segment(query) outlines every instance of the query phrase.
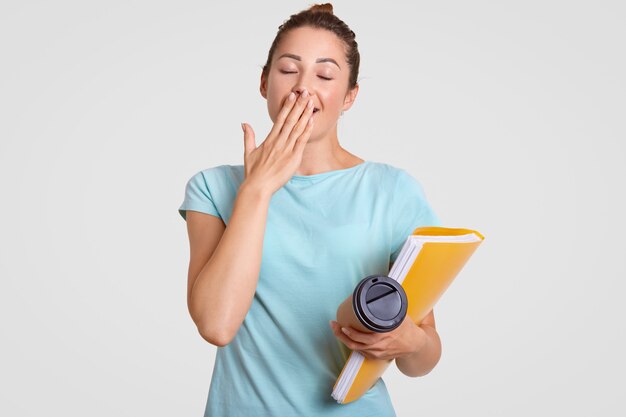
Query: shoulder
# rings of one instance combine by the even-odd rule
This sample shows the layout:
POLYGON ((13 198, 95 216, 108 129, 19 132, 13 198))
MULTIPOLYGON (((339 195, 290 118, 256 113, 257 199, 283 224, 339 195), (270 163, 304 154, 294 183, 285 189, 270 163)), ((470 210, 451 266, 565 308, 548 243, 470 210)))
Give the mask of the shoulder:
POLYGON ((243 169, 238 169, 238 166, 228 165, 219 165, 206 168, 196 172, 187 181, 185 190, 186 199, 191 200, 200 200, 204 201, 209 200, 214 201, 227 199, 233 192, 236 193, 240 183, 239 177, 243 175, 243 169))
POLYGON ((240 182, 243 180, 243 173, 244 175, 243 165, 234 165, 224 164, 206 168, 196 172, 192 176, 188 181, 189 184, 194 184, 198 186, 202 186, 208 188, 212 186, 219 186, 220 184, 240 182))
POLYGON ((365 169, 368 175, 372 177, 377 177, 382 179, 394 181, 400 169, 394 166, 387 163, 369 160, 365 169))
POLYGON ((408 170, 387 163, 370 161, 369 167, 373 174, 378 176, 384 180, 384 184, 389 190, 393 190, 395 192, 418 192, 423 191, 421 184, 408 170))
POLYGON ((227 175, 232 172, 237 171, 236 166, 225 164, 222 165, 212 166, 201 170, 196 172, 195 176, 199 176, 209 178, 220 176, 227 175))

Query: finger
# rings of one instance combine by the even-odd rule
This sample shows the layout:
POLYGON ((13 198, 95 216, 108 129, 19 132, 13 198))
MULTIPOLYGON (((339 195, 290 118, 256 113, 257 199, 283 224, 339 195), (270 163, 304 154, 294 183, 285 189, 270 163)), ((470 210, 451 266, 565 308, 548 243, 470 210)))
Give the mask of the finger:
POLYGON ((314 125, 314 119, 312 116, 308 121, 306 127, 304 131, 300 136, 300 137, 296 139, 294 144, 293 151, 298 154, 302 154, 305 146, 310 138, 314 125))
POLYGON ((338 339, 351 350, 366 350, 370 348, 368 346, 354 341, 348 337, 344 335, 343 335, 340 331, 335 333, 338 339))
POLYGON ((290 149, 292 149, 295 141, 299 138, 307 127, 308 122, 312 117, 314 107, 312 100, 309 100, 300 118, 289 135, 288 139, 288 143, 285 145, 290 149))
POLYGON ((296 94, 292 91, 286 98, 274 124, 270 132, 270 135, 278 136, 283 126, 286 119, 296 102, 296 94))
POLYGON ((333 332, 338 339, 351 350, 356 350, 367 349, 368 346, 354 341, 347 336, 340 330, 340 326, 334 324, 333 328, 333 332))
POLYGON ((244 154, 247 155, 255 149, 256 149, 255 134, 251 126, 250 126, 245 123, 241 123, 244 130, 244 154))
POLYGON ((378 342, 386 336, 386 335, 378 333, 366 333, 362 332, 350 327, 344 327, 340 329, 345 334, 351 339, 355 341, 369 346, 374 344, 378 342))
POLYGON ((297 123, 306 107, 307 104, 310 99, 307 91, 304 90, 289 113, 281 129, 281 137, 283 141, 286 141, 294 126, 297 123))

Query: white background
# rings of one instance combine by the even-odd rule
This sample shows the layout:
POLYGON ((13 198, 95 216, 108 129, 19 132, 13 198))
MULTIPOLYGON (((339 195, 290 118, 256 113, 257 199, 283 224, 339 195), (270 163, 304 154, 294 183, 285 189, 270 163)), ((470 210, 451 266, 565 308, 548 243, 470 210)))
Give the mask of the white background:
MULTIPOLYGON (((187 179, 199 170, 220 164, 243 164, 242 121, 253 125, 259 145, 272 127, 265 101, 259 93, 259 74, 280 23, 312 2, 100 1, 2 1, 0 8, 0 331, 0 414, 4 416, 200 416, 204 410, 216 348, 200 338, 185 306, 188 247, 185 223, 178 213, 187 179)), ((334 1, 335 13, 356 32, 361 54, 360 91, 354 106, 340 119, 339 142, 357 156, 407 169, 423 186, 430 203, 447 226, 473 228, 483 233, 486 239, 434 310, 444 350, 438 366, 425 377, 411 379, 392 366, 384 376, 399 416, 618 416, 626 413, 623 401, 626 341, 624 335, 624 184, 626 7, 619 1, 525 1, 372 2, 334 1)))

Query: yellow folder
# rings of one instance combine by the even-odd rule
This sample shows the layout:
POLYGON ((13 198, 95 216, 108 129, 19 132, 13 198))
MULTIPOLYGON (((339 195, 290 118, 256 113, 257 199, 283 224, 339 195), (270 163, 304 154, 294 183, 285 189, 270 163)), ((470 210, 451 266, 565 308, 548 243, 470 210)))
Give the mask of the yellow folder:
MULTIPOLYGON (((435 227, 416 228, 405 242, 389 273, 389 277, 397 280, 406 292, 408 301, 407 314, 418 326, 431 310, 484 239, 480 233, 470 229, 435 227)), ((332 396, 339 403, 349 403, 359 398, 373 386, 393 360, 366 359, 361 353, 352 351, 333 388, 332 396)))

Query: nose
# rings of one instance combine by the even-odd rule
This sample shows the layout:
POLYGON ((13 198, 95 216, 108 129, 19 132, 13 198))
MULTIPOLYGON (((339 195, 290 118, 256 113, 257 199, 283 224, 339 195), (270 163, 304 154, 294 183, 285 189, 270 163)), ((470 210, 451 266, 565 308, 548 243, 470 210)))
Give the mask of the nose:
POLYGON ((312 90, 301 83, 297 83, 292 90, 296 95, 301 95, 304 91, 305 90, 307 91, 309 96, 314 96, 314 94, 312 90))
POLYGON ((308 93, 309 97, 315 96, 315 84, 317 79, 315 72, 311 70, 304 69, 303 71, 300 71, 294 80, 295 81, 293 85, 292 90, 297 96, 301 95, 305 89, 308 93))
POLYGON ((292 90, 296 95, 296 98, 300 97, 304 91, 305 90, 306 90, 308 94, 307 99, 311 99, 314 97, 314 93, 308 88, 304 87, 297 87, 292 90))
POLYGON ((310 95, 310 91, 305 87, 301 86, 296 86, 298 87, 294 87, 294 89, 292 90, 296 95, 300 95, 305 91, 303 90, 307 90, 309 93, 310 95))

